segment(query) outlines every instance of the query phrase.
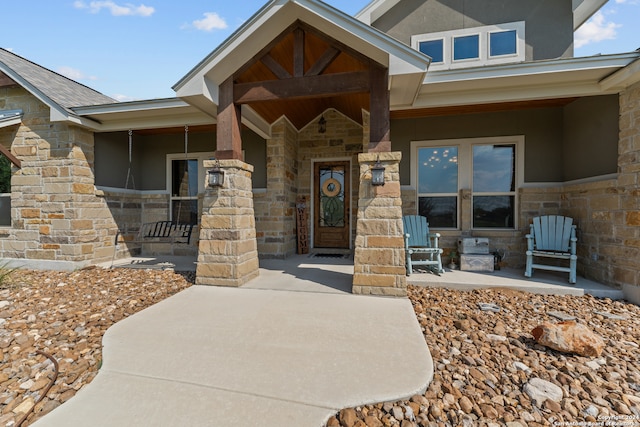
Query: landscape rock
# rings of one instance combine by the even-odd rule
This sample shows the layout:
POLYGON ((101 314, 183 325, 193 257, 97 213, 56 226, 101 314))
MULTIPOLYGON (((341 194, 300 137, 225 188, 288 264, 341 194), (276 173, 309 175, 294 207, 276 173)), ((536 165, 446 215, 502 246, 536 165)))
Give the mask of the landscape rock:
POLYGON ((542 345, 562 352, 573 353, 583 356, 592 357, 600 356, 605 346, 603 339, 594 333, 583 324, 572 321, 563 321, 556 324, 545 322, 533 329, 531 333, 536 341, 542 345))
POLYGON ((529 382, 525 384, 523 390, 538 407, 542 407, 545 400, 549 399, 555 402, 560 402, 563 397, 563 393, 562 388, 548 381, 538 378, 532 378, 529 382))

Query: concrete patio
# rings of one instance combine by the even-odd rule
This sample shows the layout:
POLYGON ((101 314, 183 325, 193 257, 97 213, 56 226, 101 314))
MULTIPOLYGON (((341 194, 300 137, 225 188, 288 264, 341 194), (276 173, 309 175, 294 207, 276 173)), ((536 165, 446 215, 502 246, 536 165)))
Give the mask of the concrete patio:
MULTIPOLYGON (((461 290, 469 290, 492 287, 503 287, 543 294, 578 295, 588 294, 600 298, 623 299, 623 291, 578 276, 576 285, 570 285, 567 280, 568 274, 536 270, 532 278, 525 278, 522 270, 504 269, 492 272, 475 272, 445 269, 445 273, 438 276, 427 270, 416 269, 414 273, 406 278, 409 285, 443 287, 461 290)), ((309 255, 295 255, 284 260, 270 259, 260 260, 260 277, 249 282, 242 288, 253 289, 287 290, 302 292, 341 293, 350 293, 353 270, 353 261, 348 258, 333 258, 313 257, 309 255)), ((187 257, 150 257, 148 258, 133 258, 118 260, 113 266, 120 267, 151 268, 172 268, 178 271, 195 271, 195 259, 187 257)))

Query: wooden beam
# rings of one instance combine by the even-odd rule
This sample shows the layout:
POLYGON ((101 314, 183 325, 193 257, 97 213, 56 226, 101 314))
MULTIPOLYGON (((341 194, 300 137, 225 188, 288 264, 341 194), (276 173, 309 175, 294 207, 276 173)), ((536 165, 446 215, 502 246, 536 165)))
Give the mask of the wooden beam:
POLYGON ((241 107, 233 101, 234 82, 231 76, 220 86, 219 101, 217 120, 217 143, 215 155, 217 159, 235 159, 242 160, 241 120, 241 107))
POLYGON ((368 150, 370 152, 387 152, 391 151, 390 133, 390 96, 388 88, 388 69, 374 66, 370 70, 371 75, 370 104, 370 140, 368 150))
POLYGON ((314 64, 310 68, 304 76, 314 76, 322 74, 331 63, 340 55, 341 51, 331 45, 314 64))
POLYGON ((261 58, 261 61, 278 79, 282 80, 287 79, 292 77, 290 73, 279 63, 269 54, 267 54, 261 58))
POLYGON ((0 153, 9 159, 16 167, 21 168, 21 160, 16 157, 5 147, 1 144, 0 145, 0 153))
POLYGON ((294 66, 294 77, 302 77, 304 74, 304 68, 305 46, 305 34, 303 30, 298 27, 294 32, 294 50, 293 54, 294 56, 293 60, 294 66))
POLYGON ((336 73, 335 74, 303 77, 295 77, 290 79, 259 82, 239 83, 234 85, 234 103, 243 104, 254 102, 296 98, 309 98, 344 95, 351 93, 363 93, 369 91, 370 83, 370 74, 367 70, 358 72, 336 73))

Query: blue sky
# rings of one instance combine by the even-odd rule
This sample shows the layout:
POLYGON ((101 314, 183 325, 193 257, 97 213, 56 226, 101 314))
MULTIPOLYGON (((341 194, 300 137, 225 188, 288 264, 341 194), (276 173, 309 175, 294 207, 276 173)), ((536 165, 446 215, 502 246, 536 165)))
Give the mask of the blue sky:
MULTIPOLYGON (((33 0, 3 2, 0 30, 0 46, 43 66, 58 72, 119 100, 148 99, 174 96, 172 86, 264 4, 267 0, 211 0, 207 1, 133 0, 33 0)), ((640 48, 640 0, 611 0, 576 33, 576 56, 628 52, 640 48)), ((326 2, 351 15, 362 9, 370 0, 326 0, 326 2)))

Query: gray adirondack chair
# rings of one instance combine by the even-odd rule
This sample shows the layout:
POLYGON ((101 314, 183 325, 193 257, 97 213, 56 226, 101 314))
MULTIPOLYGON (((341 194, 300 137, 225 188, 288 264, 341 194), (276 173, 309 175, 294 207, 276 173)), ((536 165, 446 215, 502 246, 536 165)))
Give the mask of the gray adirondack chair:
POLYGON ((527 244, 525 277, 531 277, 534 269, 538 269, 565 272, 569 272, 569 282, 573 284, 576 283, 576 267, 577 263, 576 248, 576 226, 573 222, 573 218, 568 217, 551 215, 547 216, 535 217, 530 227, 530 234, 526 234, 527 244), (547 258, 567 260, 570 262, 568 267, 553 265, 534 263, 534 257, 539 258, 547 258))
POLYGON ((426 265, 437 274, 444 273, 441 260, 442 249, 438 247, 439 233, 430 233, 427 219, 423 216, 414 215, 403 217, 406 263, 406 267, 407 275, 412 274, 414 265, 426 265), (422 256, 418 259, 411 258, 413 254, 422 256))

